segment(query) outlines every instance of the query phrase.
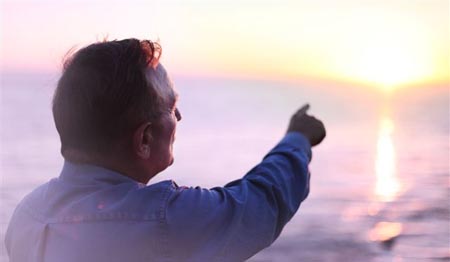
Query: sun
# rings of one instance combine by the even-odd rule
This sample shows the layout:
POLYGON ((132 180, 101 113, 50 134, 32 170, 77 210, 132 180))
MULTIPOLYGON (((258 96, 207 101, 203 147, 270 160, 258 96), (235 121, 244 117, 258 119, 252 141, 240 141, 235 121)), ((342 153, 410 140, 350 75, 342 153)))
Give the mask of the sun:
POLYGON ((448 79, 448 40, 442 33, 444 29, 436 25, 432 27, 424 23, 420 16, 412 12, 394 12, 384 8, 360 8, 347 16, 330 18, 324 17, 327 25, 313 27, 314 39, 308 49, 314 56, 306 54, 307 60, 296 59, 309 66, 308 70, 314 75, 347 81, 351 83, 359 83, 365 86, 374 86, 383 91, 389 92, 401 88, 422 83, 433 83, 448 79))
MULTIPOLYGON (((342 62, 336 65, 336 72, 342 74, 348 79, 355 81, 362 82, 375 86, 385 91, 391 91, 406 85, 418 83, 430 79, 433 75, 435 68, 435 54, 434 52, 436 44, 430 35, 430 31, 415 20, 410 17, 403 17, 400 15, 393 15, 385 14, 383 20, 369 19, 365 19, 366 23, 354 24, 348 30, 352 33, 346 37, 346 48, 340 50, 339 58, 342 62)), ((377 17, 384 13, 375 13, 370 17, 377 17)), ((358 21, 365 21, 361 17, 358 21)))
POLYGON ((423 53, 422 49, 410 44, 403 42, 390 42, 386 41, 383 43, 377 43, 366 49, 358 56, 354 57, 353 72, 353 77, 359 80, 364 81, 376 86, 385 91, 391 91, 405 84, 417 82, 428 77, 431 73, 430 59, 423 53))

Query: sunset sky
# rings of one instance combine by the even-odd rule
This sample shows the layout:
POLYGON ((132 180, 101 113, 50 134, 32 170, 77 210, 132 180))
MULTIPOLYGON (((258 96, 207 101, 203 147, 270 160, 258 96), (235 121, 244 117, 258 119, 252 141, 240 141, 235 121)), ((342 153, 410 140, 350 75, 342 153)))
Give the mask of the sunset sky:
POLYGON ((147 1, 141 0, 119 1, 55 1, 43 0, 39 1, 3 0, 1 4, 1 61, 2 71, 19 71, 23 70, 44 71, 60 70, 61 58, 72 47, 78 48, 102 38, 119 39, 132 37, 158 39, 163 47, 162 63, 173 73, 178 74, 243 76, 267 78, 310 79, 324 79, 360 83, 379 87, 386 90, 408 85, 449 83, 449 22, 449 4, 447 0, 375 0, 255 1, 166 1, 147 1))

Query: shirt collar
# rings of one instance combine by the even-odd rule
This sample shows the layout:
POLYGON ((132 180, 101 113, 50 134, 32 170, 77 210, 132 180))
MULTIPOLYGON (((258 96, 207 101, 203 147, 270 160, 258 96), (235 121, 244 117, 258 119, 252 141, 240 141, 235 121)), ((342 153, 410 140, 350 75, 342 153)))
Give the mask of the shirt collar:
POLYGON ((101 183, 110 184, 131 183, 138 183, 138 182, 122 174, 112 170, 99 166, 88 164, 78 164, 65 160, 60 176, 61 179, 75 183, 101 183))

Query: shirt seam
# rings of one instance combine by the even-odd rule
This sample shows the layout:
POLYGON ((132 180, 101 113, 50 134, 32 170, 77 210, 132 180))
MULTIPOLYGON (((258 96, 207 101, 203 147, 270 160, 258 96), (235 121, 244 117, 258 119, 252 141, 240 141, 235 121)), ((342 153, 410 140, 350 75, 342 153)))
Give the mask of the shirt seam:
POLYGON ((159 224, 161 228, 162 232, 162 238, 161 245, 162 257, 167 260, 170 260, 170 254, 168 249, 169 243, 169 235, 168 226, 166 218, 166 212, 168 204, 168 200, 170 195, 171 190, 174 184, 174 180, 170 180, 171 183, 166 188, 163 193, 162 202, 160 206, 159 215, 159 224))

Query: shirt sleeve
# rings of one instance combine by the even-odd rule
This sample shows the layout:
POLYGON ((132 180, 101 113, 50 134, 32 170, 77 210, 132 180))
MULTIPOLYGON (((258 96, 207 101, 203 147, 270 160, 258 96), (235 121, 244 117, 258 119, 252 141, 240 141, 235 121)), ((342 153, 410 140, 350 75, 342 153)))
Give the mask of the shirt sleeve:
POLYGON ((167 199, 166 214, 168 241, 176 251, 176 255, 185 260, 192 258, 199 261, 211 261, 211 259, 225 261, 243 261, 269 245, 278 237, 286 223, 290 220, 309 193, 309 174, 308 167, 311 157, 311 147, 308 140, 299 133, 291 132, 286 135, 277 146, 264 157, 263 161, 251 170, 241 179, 233 181, 222 187, 216 187, 208 190, 198 187, 180 187, 173 185, 167 199))

